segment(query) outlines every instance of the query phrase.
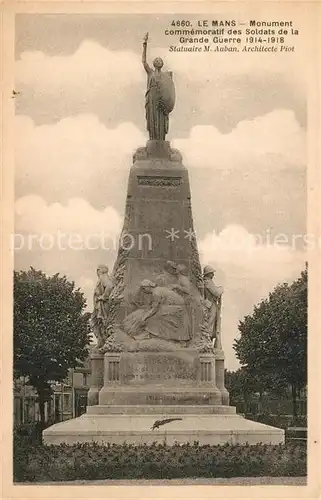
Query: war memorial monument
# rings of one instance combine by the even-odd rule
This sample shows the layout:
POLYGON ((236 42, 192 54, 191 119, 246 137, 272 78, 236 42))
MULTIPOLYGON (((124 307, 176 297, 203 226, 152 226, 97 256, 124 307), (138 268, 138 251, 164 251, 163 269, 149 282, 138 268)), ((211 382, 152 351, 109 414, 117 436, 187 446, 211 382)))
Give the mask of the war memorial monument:
POLYGON ((169 444, 197 441, 201 444, 247 443, 254 444, 261 442, 275 444, 284 442, 284 431, 246 419, 236 413, 235 407, 229 405, 229 395, 224 385, 224 354, 221 341, 221 305, 223 290, 214 283, 215 271, 209 266, 201 268, 194 229, 188 171, 183 164, 180 152, 172 148, 166 139, 169 123, 169 116, 175 105, 175 91, 172 73, 163 71, 163 59, 155 58, 152 69, 147 63, 146 54, 148 35, 144 37, 142 62, 147 74, 147 89, 145 99, 146 122, 149 138, 146 145, 135 152, 129 174, 123 229, 117 257, 112 274, 104 264, 97 267, 97 283, 94 293, 94 309, 92 315, 92 327, 98 342, 91 352, 91 383, 86 414, 54 425, 43 431, 44 443, 52 444, 95 441, 102 443, 149 443, 165 441, 169 444))

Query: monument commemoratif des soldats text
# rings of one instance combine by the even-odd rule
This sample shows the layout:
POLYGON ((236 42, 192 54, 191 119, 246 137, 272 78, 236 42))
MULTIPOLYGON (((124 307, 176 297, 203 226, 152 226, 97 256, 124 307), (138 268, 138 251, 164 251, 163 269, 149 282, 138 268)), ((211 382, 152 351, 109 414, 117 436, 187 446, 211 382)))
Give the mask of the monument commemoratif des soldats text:
POLYGON ((282 430, 249 421, 236 414, 234 407, 229 406, 229 396, 224 384, 224 355, 221 343, 221 300, 223 289, 214 284, 214 270, 209 266, 201 270, 193 222, 188 172, 183 164, 180 152, 172 149, 165 139, 168 131, 169 116, 175 105, 175 90, 171 72, 162 72, 163 60, 156 58, 151 69, 146 60, 147 34, 144 39, 142 62, 147 74, 147 88, 145 100, 146 121, 149 138, 146 145, 135 152, 129 174, 124 223, 118 254, 111 277, 106 265, 98 266, 92 318, 92 328, 99 342, 91 354, 92 373, 86 413, 78 418, 56 424, 44 431, 44 442, 50 444, 83 442, 87 441, 149 443, 165 440, 169 443, 198 441, 202 444, 218 444, 228 441, 253 444, 259 442, 276 443, 283 442, 284 434, 282 430))

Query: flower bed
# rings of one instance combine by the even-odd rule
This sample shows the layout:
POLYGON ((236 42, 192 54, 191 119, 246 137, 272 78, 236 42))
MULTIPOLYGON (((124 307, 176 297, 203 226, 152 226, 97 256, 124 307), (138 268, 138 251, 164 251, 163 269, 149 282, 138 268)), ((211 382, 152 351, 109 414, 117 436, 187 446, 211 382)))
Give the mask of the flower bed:
POLYGON ((24 437, 17 435, 14 441, 14 482, 38 482, 84 480, 119 479, 161 479, 197 477, 222 477, 289 476, 306 476, 306 446, 301 443, 271 446, 262 444, 241 446, 237 445, 209 446, 200 446, 197 442, 192 445, 179 445, 169 446, 165 444, 141 445, 99 445, 95 443, 90 443, 74 445, 45 446, 39 443, 32 443, 24 437))

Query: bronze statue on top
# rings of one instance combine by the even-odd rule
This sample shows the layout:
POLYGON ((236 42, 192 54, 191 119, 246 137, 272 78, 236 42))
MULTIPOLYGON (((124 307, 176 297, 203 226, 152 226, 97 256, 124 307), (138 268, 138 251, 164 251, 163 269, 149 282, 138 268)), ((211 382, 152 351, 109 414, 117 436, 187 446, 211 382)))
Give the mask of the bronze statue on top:
POLYGON ((150 140, 165 140, 165 137, 168 132, 169 118, 169 113, 173 110, 175 102, 175 90, 171 72, 166 71, 162 71, 163 61, 159 56, 153 62, 154 70, 149 66, 146 59, 148 33, 145 34, 143 45, 142 62, 148 77, 147 84, 147 89, 145 97, 146 122, 150 140))

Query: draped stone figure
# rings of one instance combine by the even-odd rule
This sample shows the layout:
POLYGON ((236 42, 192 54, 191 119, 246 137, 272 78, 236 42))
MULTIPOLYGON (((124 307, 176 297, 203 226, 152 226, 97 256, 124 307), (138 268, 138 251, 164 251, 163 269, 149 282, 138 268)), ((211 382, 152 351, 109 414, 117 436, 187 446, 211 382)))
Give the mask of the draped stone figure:
POLYGON ((140 291, 144 294, 150 295, 151 299, 148 304, 143 304, 125 318, 123 324, 124 331, 136 340, 158 338, 170 341, 182 342, 191 340, 191 331, 189 319, 185 303, 184 298, 174 291, 165 286, 159 286, 149 280, 142 280, 140 287, 140 291))
POLYGON ((172 290, 180 294, 184 299, 186 304, 190 305, 191 303, 201 305, 202 298, 199 292, 196 288, 191 282, 187 275, 187 269, 185 265, 181 264, 177 264, 172 261, 167 261, 164 266, 164 271, 160 274, 156 276, 155 283, 160 286, 165 286, 172 290))
POLYGON ((192 283, 187 275, 188 271, 186 266, 180 263, 177 267, 177 284, 172 285, 172 289, 183 296, 186 304, 189 316, 189 320, 193 330, 198 332, 200 328, 203 321, 203 298, 200 293, 198 289, 192 283))
POLYGON ((187 300, 194 302, 197 304, 201 305, 201 296, 199 292, 195 286, 191 282, 187 275, 187 267, 183 264, 179 264, 177 267, 177 278, 178 282, 177 286, 173 286, 175 290, 185 294, 187 300))
POLYGON ((169 113, 173 110, 175 102, 175 90, 171 72, 167 72, 162 71, 163 61, 159 56, 153 62, 154 69, 151 68, 147 62, 146 56, 147 50, 148 33, 146 33, 143 44, 142 63, 147 75, 147 89, 145 97, 146 124, 150 140, 165 140, 165 137, 168 132, 169 118, 169 113))
POLYGON ((93 331, 98 341, 97 348, 99 348, 103 346, 106 339, 106 333, 109 305, 109 296, 114 284, 112 279, 109 275, 109 268, 105 265, 99 265, 97 268, 97 275, 98 279, 94 291, 93 304, 94 308, 91 317, 91 323, 93 331))
POLYGON ((220 343, 220 338, 218 338, 220 334, 219 330, 220 330, 221 301, 223 292, 223 288, 219 286, 215 285, 213 279, 215 274, 215 270, 210 266, 205 266, 203 274, 204 284, 204 296, 205 300, 204 303, 207 310, 207 328, 210 333, 212 339, 217 339, 220 343))

